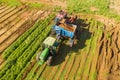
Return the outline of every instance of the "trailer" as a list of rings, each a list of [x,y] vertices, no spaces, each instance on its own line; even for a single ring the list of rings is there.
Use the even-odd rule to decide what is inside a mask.
[[[57,37],[57,39],[60,39],[61,37],[65,37],[69,38],[69,43],[70,47],[72,47],[76,38],[77,30],[77,25],[71,24],[68,25],[63,23],[58,23],[60,24],[55,25],[52,27],[54,32],[56,33]]]

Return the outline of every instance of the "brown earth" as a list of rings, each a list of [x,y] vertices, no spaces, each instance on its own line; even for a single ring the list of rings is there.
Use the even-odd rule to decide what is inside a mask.
[[[120,47],[117,46],[120,44],[118,41],[119,36],[120,38],[120,27],[116,27],[118,28],[115,28],[115,30],[111,31],[109,34],[110,37],[108,38],[107,39],[108,33],[104,32],[100,41],[98,42],[100,42],[99,51],[99,55],[98,66],[97,64],[98,68],[98,80],[105,80],[103,79],[112,80],[119,80],[120,78],[120,67],[119,62],[120,64],[119,55]]]
[[[99,53],[97,65],[98,77],[97,79],[100,80],[119,80],[120,78],[120,56],[119,58],[120,50],[120,45],[119,47],[120,43],[120,24],[118,24],[113,20],[115,19],[109,19],[105,17],[99,15],[95,15],[89,14],[91,15],[80,14],[82,18],[83,17],[90,18],[90,17],[95,19],[105,24],[103,31],[105,32],[102,33],[102,37],[98,39],[98,43],[99,43],[97,47],[98,51],[97,49],[98,52],[96,53]]]
[[[86,29],[89,29],[93,34],[92,33],[91,37],[97,36],[97,44],[98,42],[95,52],[97,54],[93,54],[92,51],[92,43],[94,43],[94,38],[88,43],[87,48],[83,49],[80,49],[80,51],[77,50],[69,47],[63,44],[61,48],[59,49],[61,50],[60,52],[55,59],[54,64],[55,62],[57,66],[50,67],[45,64],[43,66],[39,67],[36,68],[35,73],[39,75],[40,76],[36,76],[35,79],[41,77],[42,77],[45,79],[53,79],[57,80],[61,79],[61,77],[65,80],[72,79],[81,80],[91,80],[94,78],[89,75],[95,75],[94,71],[95,72],[97,72],[97,80],[120,80],[120,24],[116,23],[117,22],[113,19],[110,19],[103,16],[98,15],[86,14],[79,14],[81,19],[84,18],[84,21],[86,21],[86,23],[89,18],[94,18],[94,19],[103,23],[104,23],[103,31],[101,36],[99,35],[97,35],[97,33],[94,29],[95,27],[99,28],[99,25],[97,26],[88,27],[80,32],[79,37],[79,41],[75,47],[76,48],[81,48],[84,46],[81,44],[85,43],[87,38],[89,38],[90,34],[89,33]],[[57,5],[65,7],[66,5],[59,1],[47,0],[40,0],[41,3],[52,5]],[[30,69],[35,66],[33,65],[36,63],[34,63],[30,65],[25,73],[24,72],[23,79],[27,76],[27,72],[30,72]],[[32,18],[30,17],[32,16],[25,16],[29,13],[25,12],[20,16],[20,19],[24,18],[22,17],[27,17],[26,20],[28,17]],[[113,8],[118,11],[120,10],[116,7]],[[22,29],[17,29],[20,31],[25,31]],[[39,2],[39,0],[34,0],[35,2]],[[1,47],[7,46],[9,46],[5,44]],[[11,38],[12,42],[9,45],[14,41],[16,39],[12,40]],[[28,0],[31,2],[33,2],[33,0]],[[81,36],[84,38],[82,40],[80,36]],[[82,28],[85,28],[83,27],[85,26],[81,25]],[[97,10],[93,8],[92,8],[92,10]],[[27,1],[25,0],[20,0],[23,1]],[[84,37],[82,36],[83,33],[84,35]],[[1,61],[3,59],[1,58],[0,58]],[[47,72],[48,77],[46,75]],[[28,28],[27,26],[26,31]],[[47,69],[48,70],[48,74],[47,71]],[[10,40],[5,40],[8,41]],[[59,4],[56,4],[57,3]],[[22,32],[21,33],[22,35]],[[75,52],[72,52],[73,51]],[[70,54],[67,54],[68,53]]]

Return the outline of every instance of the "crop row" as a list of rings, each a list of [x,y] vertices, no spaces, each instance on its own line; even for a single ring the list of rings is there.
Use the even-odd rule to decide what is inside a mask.
[[[46,65],[45,63],[43,66],[41,66],[37,63],[35,63],[35,64],[31,70],[26,77],[25,80],[32,80],[32,79],[34,75],[38,68],[39,72],[37,73],[36,74],[36,78],[38,78],[40,74],[44,69]],[[52,25],[48,26],[48,27],[45,31],[46,33],[50,31],[50,26]],[[36,52],[35,56],[37,54]],[[45,36],[46,36],[46,35],[45,34]],[[35,58],[34,57],[34,59],[35,59]],[[39,71],[39,69],[40,69],[40,70]]]
[[[2,69],[0,73],[0,77],[2,77],[2,79],[6,79],[8,78],[15,79],[19,73],[26,65],[26,64],[31,58],[34,54],[37,49],[39,48],[40,44],[44,38],[45,38],[48,33],[48,29],[46,29],[46,26],[49,24],[53,17],[53,13],[52,15],[50,15],[47,19],[43,21],[39,21],[30,29],[17,40],[14,44],[9,47],[9,49],[5,50],[4,56],[6,52],[7,53],[9,54],[6,57],[5,55],[6,59],[6,60],[3,64],[1,68],[2,68]],[[44,30],[47,30],[45,33]]]
[[[4,80],[4,78],[7,79],[7,78],[11,79],[11,80],[16,78],[15,74],[16,75],[18,75],[21,71],[26,65],[26,63],[30,61],[31,58],[40,46],[40,45],[43,40],[47,35],[49,33],[46,33],[50,30],[50,26],[49,28],[45,29],[46,30],[42,32],[34,41],[33,43],[32,41],[32,43],[25,51],[21,56],[17,59],[16,64],[15,64],[11,67],[12,68],[6,71],[9,72],[5,74],[3,78]]]
[[[3,52],[2,57],[5,59],[7,59],[10,54],[12,54],[13,51],[19,47],[19,46],[29,35],[30,34],[35,30],[41,21],[37,21],[33,26],[34,27],[32,27],[21,36],[11,45]]]
[[[23,76],[24,73],[25,75],[24,71],[25,73],[28,67],[29,67],[33,69],[30,71],[33,71],[40,65],[37,63],[36,62],[35,57],[39,50],[40,52],[41,48],[40,45],[41,47],[41,43],[42,41],[39,42],[39,47],[38,48],[31,59],[29,63],[28,61],[26,68],[25,66],[24,68],[17,77],[16,79],[19,80],[20,78],[20,80],[25,77],[21,77]],[[48,35],[48,33],[51,29],[51,25],[49,25],[43,32],[40,37],[41,38],[39,39],[44,38]],[[31,64],[35,66],[36,68],[32,67],[31,66]],[[32,75],[28,76],[31,77],[31,76]]]
[[[10,55],[14,50],[17,49],[18,47],[33,31],[36,30],[36,28],[38,28],[38,26],[43,25],[44,26],[45,24],[44,23],[46,23],[48,19],[49,20],[50,18],[48,18],[46,19],[46,22],[45,21],[43,22],[40,20],[39,21],[36,21],[36,23],[33,25],[34,26],[29,29],[29,30],[26,31],[22,36],[19,37],[12,45],[9,46],[3,53],[2,56],[4,59],[7,59],[8,56]],[[41,22],[42,22],[42,23]],[[44,25],[43,24],[44,24]]]
[[[1,36],[11,29],[14,25],[18,23],[21,19],[17,17],[19,16],[27,10],[25,9],[23,10],[20,12],[21,11],[18,12],[14,15],[8,18],[6,21],[2,22],[3,26],[1,27],[0,28],[0,36]],[[5,26],[7,27],[4,27]]]
[[[92,59],[95,54],[96,46],[95,42],[97,42],[97,39],[99,35],[99,33],[101,30],[101,28],[96,29],[98,28],[97,27],[99,23],[93,20],[91,20],[88,22],[91,24],[87,26],[87,29],[86,28],[81,32],[79,33],[81,33],[78,37],[79,40],[76,47],[75,45],[72,49],[72,51],[77,50],[75,49],[74,48],[74,47],[78,49],[78,52],[71,52],[69,47],[64,46],[60,47],[60,56],[59,53],[56,57],[55,61],[52,63],[56,63],[59,62],[62,58],[62,57],[64,58],[65,56],[65,61],[63,62],[59,65],[54,66],[50,67],[45,65],[45,64],[41,66],[40,66],[37,64],[34,66],[28,74],[29,74],[26,78],[26,80],[48,80],[46,79],[53,80],[75,80],[73,79],[77,80],[81,80],[81,79],[85,80],[87,77],[87,76],[91,75],[90,80],[92,80],[96,79],[96,73],[95,75],[96,71],[95,72],[96,68],[93,66],[95,68],[91,68],[90,65],[91,64],[95,64],[93,63],[92,63]],[[83,48],[85,44],[87,45],[85,46],[87,47]],[[88,29],[87,31],[88,28],[90,31],[89,33]],[[93,33],[93,34],[91,33],[92,31]],[[90,71],[90,72],[87,71],[91,70]],[[69,55],[66,54],[71,54]],[[65,51],[64,49],[65,47]],[[90,63],[89,61],[90,59]],[[84,49],[81,49],[82,48]]]

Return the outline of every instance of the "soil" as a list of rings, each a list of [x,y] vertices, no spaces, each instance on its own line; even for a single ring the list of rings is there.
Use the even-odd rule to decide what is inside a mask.
[[[98,51],[97,53],[99,53],[98,58],[97,66],[95,67],[97,67],[98,75],[98,80],[119,80],[120,78],[120,70],[119,66],[120,67],[119,63],[120,61],[118,55],[119,57],[120,50],[120,46],[117,45],[120,45],[119,39],[120,37],[120,24],[117,24],[113,19],[109,19],[99,15],[89,15],[81,14],[81,17],[85,16],[88,18],[90,18],[86,16],[91,16],[90,17],[95,19],[105,24],[104,29],[104,33],[103,31],[101,39],[98,40],[98,44],[99,43],[97,47]],[[108,37],[109,34],[109,39]]]
[[[69,31],[74,32],[75,28],[71,26],[64,24],[61,23],[57,26],[60,26],[65,29]]]
[[[82,21],[83,20],[85,22],[80,21],[80,24],[82,25],[79,26],[80,30],[78,34],[78,40],[77,44],[75,44],[73,48],[71,48],[67,45],[65,44],[66,42],[64,41],[61,46],[59,50],[59,54],[58,54],[53,62],[54,64],[50,67],[48,68],[45,63],[44,65],[37,68],[35,72],[37,74],[38,72],[37,78],[39,77],[43,77],[46,79],[50,78],[51,79],[59,80],[61,78],[66,80],[72,78],[72,79],[81,80],[81,79],[86,80],[94,80],[96,75],[97,80],[120,80],[120,24],[115,21],[114,19],[110,19],[100,15],[84,14],[78,14],[78,15]],[[0,52],[4,52],[2,51],[6,48],[13,42],[22,34],[28,29],[29,29],[32,24],[27,24],[29,20],[30,21],[35,21],[43,11],[37,12],[36,11],[30,12],[32,13],[26,11],[19,16],[20,20],[26,20],[26,25],[14,31],[15,27],[14,29],[15,26],[13,26],[13,30],[10,31],[12,32],[7,32],[12,34],[6,38],[5,39],[4,43],[2,42],[1,42],[0,47]],[[56,5],[62,6],[64,8],[66,7],[66,3],[64,2],[53,0],[29,0],[31,2],[39,2],[44,4],[53,5],[55,6]],[[88,26],[87,22],[89,18],[94,18],[94,19],[103,23],[104,23],[104,26],[102,26],[102,30],[103,30],[102,34],[97,33],[97,31],[94,31],[99,29],[99,25],[97,26]],[[112,0],[111,1],[111,3],[110,7],[116,10],[118,13],[119,14],[118,2],[116,3]],[[30,70],[35,64],[35,62],[33,62],[28,68],[23,75],[23,79],[25,78],[30,71]],[[47,12],[40,18],[44,19],[46,15],[50,12]],[[0,54],[0,64],[2,64],[3,60]],[[2,9],[6,8],[3,6],[2,8],[0,5],[0,11],[5,11]],[[93,7],[91,7],[91,10],[95,11],[97,9]],[[35,13],[38,13],[36,17],[35,15],[33,20],[33,15],[31,15]],[[96,40],[96,43],[97,41],[96,47],[92,46]],[[3,35],[6,37],[8,34],[5,35],[6,32],[0,35]],[[26,0],[20,0],[24,2],[28,0]],[[0,40],[4,39],[0,36]],[[4,28],[0,26],[0,29]],[[71,62],[71,64],[68,64],[68,62]],[[47,70],[48,70],[49,73],[47,73]],[[49,75],[47,77],[46,73],[47,74]],[[114,0],[117,1],[120,1],[118,0]],[[11,33],[16,32],[13,34]],[[111,4],[113,4],[114,2],[114,5]]]
[[[120,78],[119,70],[120,72],[119,66],[120,68],[118,56],[119,54],[120,47],[118,47],[119,44],[118,39],[120,36],[119,37],[120,31],[120,27],[117,26],[114,30],[110,32],[110,37],[111,35],[110,39],[107,39],[107,34],[105,31],[103,34],[104,37],[98,42],[101,42],[100,46],[98,48],[100,49],[99,54],[99,58],[97,67],[98,66],[99,66],[98,71],[99,75],[98,73],[98,80],[106,79],[109,80],[119,80]],[[101,74],[101,73],[105,73],[106,74]]]

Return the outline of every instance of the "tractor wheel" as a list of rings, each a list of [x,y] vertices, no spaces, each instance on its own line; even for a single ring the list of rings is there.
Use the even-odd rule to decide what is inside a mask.
[[[59,41],[61,37],[60,35],[57,35],[57,37],[56,41]]]
[[[74,40],[71,40],[69,44],[70,47],[73,47],[74,43]]]
[[[51,66],[49,65],[51,65],[53,60],[53,56],[49,56],[47,61],[47,65]]]
[[[77,33],[74,37],[73,45],[74,43],[74,45],[77,44],[77,38],[78,40],[77,35]]]
[[[75,42],[71,43],[70,42],[70,47],[73,47],[73,43]]]
[[[41,52],[39,52],[36,56],[36,61],[37,61],[41,60],[39,58]]]
[[[78,37],[78,31],[77,29],[74,37],[76,40]]]

